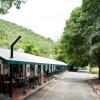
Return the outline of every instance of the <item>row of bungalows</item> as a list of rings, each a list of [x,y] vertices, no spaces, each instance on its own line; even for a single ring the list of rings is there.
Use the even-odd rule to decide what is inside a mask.
[[[4,49],[0,48],[0,94],[2,94],[6,96],[10,97],[14,100],[22,100],[23,97],[30,92],[35,89],[44,84],[45,84],[53,78],[53,77],[56,73],[64,71],[67,67],[67,66],[68,65],[63,62],[51,59],[46,58],[33,55],[32,54],[24,53],[16,51],[13,52],[13,58],[10,58],[10,50],[8,49]]]

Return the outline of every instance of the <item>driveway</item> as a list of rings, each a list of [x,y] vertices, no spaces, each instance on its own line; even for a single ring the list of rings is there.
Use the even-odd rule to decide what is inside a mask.
[[[63,74],[58,80],[54,80],[54,81],[43,88],[27,98],[24,100],[97,100],[94,93],[92,91],[89,85],[87,83],[86,84],[84,80],[92,78],[94,78],[94,75],[87,73],[70,72],[69,72],[67,72]]]

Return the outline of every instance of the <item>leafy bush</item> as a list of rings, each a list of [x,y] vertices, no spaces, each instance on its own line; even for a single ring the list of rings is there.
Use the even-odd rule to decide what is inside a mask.
[[[91,67],[91,72],[94,74],[98,74],[98,69],[99,71],[98,67],[93,67],[92,69]]]

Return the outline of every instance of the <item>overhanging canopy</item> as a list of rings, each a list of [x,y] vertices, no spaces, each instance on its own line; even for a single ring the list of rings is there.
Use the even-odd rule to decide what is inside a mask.
[[[63,62],[55,60],[42,57],[33,55],[31,54],[25,53],[14,51],[13,58],[10,58],[10,50],[8,49],[4,49],[0,48],[0,59],[4,62],[2,63],[9,64],[44,64],[42,65],[46,64],[55,65],[60,65],[64,66],[68,65]]]

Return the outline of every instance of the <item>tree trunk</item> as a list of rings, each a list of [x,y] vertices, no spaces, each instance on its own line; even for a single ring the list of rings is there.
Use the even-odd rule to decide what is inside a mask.
[[[100,78],[100,63],[98,63],[99,73],[99,80]]]
[[[97,63],[99,70],[99,74],[98,72],[99,76],[99,80],[100,78],[100,55],[98,55],[97,59]]]

